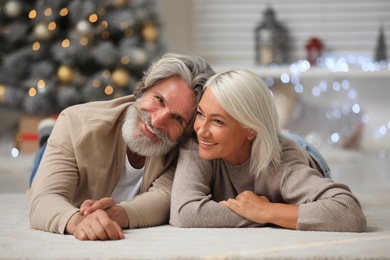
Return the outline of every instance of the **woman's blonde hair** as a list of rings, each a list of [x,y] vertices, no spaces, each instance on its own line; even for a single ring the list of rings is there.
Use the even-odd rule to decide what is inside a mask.
[[[216,74],[207,81],[204,88],[209,88],[225,111],[245,127],[254,130],[257,135],[253,142],[251,150],[250,163],[251,171],[256,174],[260,173],[270,166],[276,167],[280,164],[281,158],[281,149],[278,138],[281,134],[276,107],[269,89],[263,80],[255,74],[247,70],[227,70]]]

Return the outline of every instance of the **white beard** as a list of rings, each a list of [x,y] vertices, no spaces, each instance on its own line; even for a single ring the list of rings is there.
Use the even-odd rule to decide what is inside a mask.
[[[167,134],[160,130],[151,126],[150,120],[150,116],[145,112],[138,109],[137,107],[141,100],[137,100],[133,105],[128,108],[126,114],[122,128],[122,135],[130,150],[142,156],[154,156],[163,155],[169,152],[178,142],[171,142],[168,138]],[[152,140],[148,136],[144,134],[137,124],[138,121],[142,121],[148,125],[153,131],[159,139],[158,141]]]

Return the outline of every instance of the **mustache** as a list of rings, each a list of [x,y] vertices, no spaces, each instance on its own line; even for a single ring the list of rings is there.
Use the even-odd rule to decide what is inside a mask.
[[[166,133],[160,129],[152,126],[151,122],[151,118],[148,113],[143,110],[139,109],[136,105],[135,107],[135,111],[137,115],[142,121],[148,125],[148,127],[152,129],[154,133],[157,137],[165,142],[170,143],[168,144],[174,143],[170,141],[167,133]]]

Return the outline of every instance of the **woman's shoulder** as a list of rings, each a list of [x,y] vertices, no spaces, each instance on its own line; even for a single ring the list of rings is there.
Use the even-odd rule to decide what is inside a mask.
[[[196,139],[196,137],[190,137],[188,138],[180,144],[180,150],[186,150],[190,151],[193,150],[199,151],[198,150],[199,145]]]
[[[297,163],[298,162],[303,162],[307,163],[308,156],[307,154],[297,141],[283,135],[279,136],[279,141],[281,146],[282,152],[281,156],[282,164],[289,164],[293,162]]]

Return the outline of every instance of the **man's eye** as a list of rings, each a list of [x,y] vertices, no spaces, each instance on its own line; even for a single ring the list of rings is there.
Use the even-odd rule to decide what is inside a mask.
[[[159,103],[164,103],[164,101],[161,97],[157,96],[156,95],[156,99],[157,99]]]
[[[174,119],[180,123],[183,123],[183,118],[180,116],[176,115],[175,114]]]

